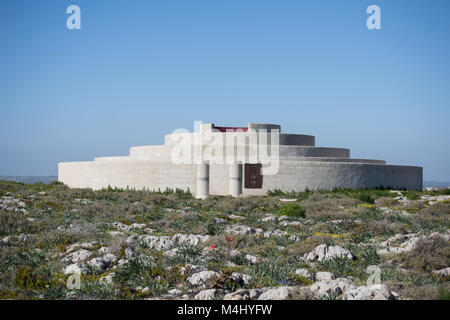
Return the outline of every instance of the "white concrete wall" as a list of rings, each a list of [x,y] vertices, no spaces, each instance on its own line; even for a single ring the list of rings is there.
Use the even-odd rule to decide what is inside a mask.
[[[281,161],[280,166],[279,174],[271,176],[263,176],[263,189],[243,189],[243,195],[265,194],[268,190],[279,189],[286,191],[301,191],[306,188],[313,189],[354,188],[374,188],[379,186],[420,190],[422,189],[422,168],[420,167],[354,163],[336,162],[292,161]]]
[[[108,187],[108,186],[122,188],[148,189],[153,190],[171,188],[190,189],[194,194],[196,191],[196,168],[192,165],[182,165],[174,166],[170,163],[132,160],[125,161],[62,163],[58,165],[58,181],[65,182],[69,187],[80,188],[91,188],[96,190]]]
[[[337,187],[348,188],[371,188],[380,186],[418,190],[422,189],[422,168],[418,167],[385,165],[385,161],[368,159],[350,159],[350,149],[314,147],[314,136],[284,134],[280,136],[284,145],[279,146],[279,172],[274,175],[263,175],[263,189],[246,189],[242,185],[242,195],[265,194],[268,190],[279,189],[286,191],[301,191],[305,189],[328,189]],[[173,164],[171,157],[173,145],[169,140],[174,136],[169,134],[165,138],[167,144],[159,146],[139,146],[130,148],[130,157],[100,157],[90,162],[59,163],[58,168],[58,180],[66,184],[70,187],[99,189],[109,187],[145,189],[153,190],[171,188],[189,189],[195,194],[197,193],[197,164]],[[229,177],[230,169],[228,165],[211,163],[209,167],[209,195],[226,195],[230,193]],[[253,128],[261,128],[278,129],[278,125],[266,125],[248,124]],[[249,162],[248,147],[234,149],[247,156],[243,162]],[[211,132],[212,124],[203,124],[200,132]],[[248,142],[248,137],[243,133],[235,133],[236,137],[242,138]],[[213,133],[214,137],[224,138],[224,133]],[[183,134],[178,137],[191,137],[196,134]],[[192,157],[194,154],[194,147],[190,145]],[[227,150],[225,145],[222,150],[224,156]],[[208,157],[202,160],[212,160]],[[203,150],[209,147],[203,146]]]

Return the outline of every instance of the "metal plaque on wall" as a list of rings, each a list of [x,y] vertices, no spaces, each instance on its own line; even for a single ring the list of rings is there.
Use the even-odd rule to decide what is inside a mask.
[[[260,164],[250,164],[246,163],[244,167],[245,181],[245,188],[249,189],[250,188],[254,188],[261,189],[262,187],[262,180],[261,171],[262,165]]]

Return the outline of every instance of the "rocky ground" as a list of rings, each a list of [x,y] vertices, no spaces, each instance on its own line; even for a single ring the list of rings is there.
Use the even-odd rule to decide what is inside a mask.
[[[203,201],[195,199],[188,193],[180,191],[153,192],[110,189],[95,192],[87,189],[70,189],[59,183],[27,185],[11,182],[0,182],[0,299],[224,299],[228,300],[315,299],[448,299],[450,287],[450,190],[416,192],[388,190],[344,190],[286,193],[275,190],[266,196],[245,198],[211,197]],[[79,282],[73,277],[79,273]]]

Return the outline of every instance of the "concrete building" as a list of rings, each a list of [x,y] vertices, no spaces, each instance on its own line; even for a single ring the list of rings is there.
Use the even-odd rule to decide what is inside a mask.
[[[230,195],[235,196],[264,195],[268,190],[279,189],[285,191],[301,191],[305,189],[359,188],[389,187],[422,190],[422,167],[389,165],[384,160],[356,159],[350,158],[350,149],[315,147],[315,136],[295,134],[282,134],[280,125],[266,124],[250,124],[246,127],[217,127],[212,124],[201,124],[198,132],[190,133],[185,130],[179,130],[165,136],[164,145],[130,147],[129,156],[96,158],[92,161],[59,163],[58,168],[58,180],[71,187],[99,189],[107,187],[129,188],[154,190],[172,188],[188,189],[200,199],[211,195]]]

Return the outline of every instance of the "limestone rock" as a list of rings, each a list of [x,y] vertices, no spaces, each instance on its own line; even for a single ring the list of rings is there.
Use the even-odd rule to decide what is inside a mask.
[[[209,240],[211,236],[205,235],[206,236],[201,235],[197,235],[191,234],[187,235],[181,234],[177,234],[172,237],[172,241],[175,243],[182,244],[186,244],[190,245],[195,246],[200,242],[205,242]]]
[[[253,264],[258,264],[256,263],[260,262],[260,258],[256,256],[248,254],[245,257],[245,259],[249,261],[249,262]]]
[[[97,254],[105,254],[110,253],[110,248],[106,247],[102,247],[100,248],[99,248],[97,252],[99,253]]]
[[[225,231],[225,232],[230,233],[232,233],[240,235],[249,235],[253,234],[258,235],[262,233],[263,231],[262,229],[258,228],[253,228],[243,225],[235,225],[228,227]]]
[[[68,253],[72,252],[81,248],[85,249],[89,249],[93,247],[94,243],[76,243],[71,245],[67,248],[66,253]]]
[[[294,242],[300,242],[301,240],[301,238],[295,235],[293,235],[289,237],[289,241]]]
[[[322,298],[326,296],[326,295],[335,294],[339,295],[347,291],[347,290],[356,289],[356,285],[355,287],[349,279],[339,278],[334,280],[328,281],[320,281],[313,284],[310,288],[311,292],[317,297]]]
[[[194,299],[199,300],[212,300],[216,298],[221,295],[223,295],[224,291],[220,289],[206,289],[208,290],[203,290],[198,293],[198,294],[194,296]]]
[[[284,221],[279,224],[284,227],[291,226],[297,226],[303,224],[299,221]]]
[[[344,299],[349,300],[394,300],[395,298],[389,289],[385,285],[379,284],[369,286],[362,286],[352,289],[347,290],[344,295]]]
[[[18,241],[19,240],[23,242],[26,242],[30,237],[32,235],[28,234],[22,234],[24,233],[20,234],[18,237]]]
[[[249,275],[236,272],[233,272],[231,275],[231,279],[232,279],[236,282],[240,284],[248,285],[252,281],[252,277]]]
[[[186,273],[190,275],[192,275],[196,273],[198,273],[202,271],[206,271],[206,268],[202,266],[190,264],[186,264],[185,266],[180,269],[181,274],[185,274]]]
[[[258,300],[284,300],[293,299],[300,295],[301,296],[310,298],[311,294],[307,287],[296,287],[282,286],[284,287],[271,288],[263,292],[258,298]]]
[[[332,273],[328,272],[317,272],[315,276],[316,281],[326,281],[335,280],[335,276]]]
[[[196,273],[191,276],[187,278],[187,280],[191,285],[196,286],[204,286],[209,282],[215,278],[219,278],[221,275],[221,273],[213,271],[203,271]]]
[[[274,222],[278,221],[277,217],[270,215],[260,220],[263,222]]]
[[[150,249],[162,250],[166,250],[171,249],[174,245],[174,243],[169,236],[162,236],[160,237],[147,235],[142,237],[141,236],[141,240],[144,245],[145,245]]]
[[[164,252],[164,256],[171,258],[175,257],[178,253],[180,249],[178,248],[174,248]]]
[[[450,241],[450,234],[442,234],[435,232],[429,235],[409,234],[402,235],[404,234],[398,234],[394,236],[383,242],[379,243],[379,245],[383,249],[377,250],[378,254],[411,252],[416,246],[418,241],[425,239],[429,239],[435,237],[440,237],[446,240],[446,241]]]
[[[178,289],[175,288],[170,290],[169,289],[168,294],[173,295],[181,295],[182,293],[182,291]]]
[[[269,238],[275,236],[284,236],[288,235],[288,233],[279,229],[275,229],[277,230],[269,231],[265,232],[264,235],[265,238]]]
[[[108,254],[103,257],[99,258],[95,258],[89,261],[88,264],[92,267],[102,271],[107,269],[108,268],[114,263],[117,261],[117,256],[116,256],[113,254]]]
[[[227,220],[220,218],[215,218],[217,217],[213,218],[213,222],[216,224],[220,224],[228,222],[227,221]]]
[[[63,259],[63,262],[68,263],[72,262],[73,263],[81,262],[86,260],[87,259],[91,256],[92,256],[92,252],[89,251],[84,249],[81,249],[81,250],[71,253]]]
[[[313,279],[313,275],[312,274],[309,270],[305,268],[300,268],[302,269],[297,269],[295,272],[297,275],[308,279]]]
[[[101,277],[101,279],[99,279],[109,284],[113,284],[114,282],[113,277],[114,279],[115,272],[111,272],[109,273],[105,276]]]
[[[437,275],[446,277],[450,276],[450,267],[445,268],[440,270],[437,270],[432,272],[433,275]]]
[[[352,261],[353,256],[350,251],[339,246],[328,246],[325,244],[317,246],[314,250],[309,253],[304,255],[303,259],[307,261],[325,261],[330,259],[339,258],[346,258]]]
[[[80,266],[77,264],[75,263],[68,266],[64,269],[64,274],[74,274],[78,273],[81,274],[82,272]]]
[[[1,243],[1,244],[6,245],[12,244],[11,243],[13,239],[13,236],[9,236],[2,238]]]
[[[261,294],[268,290],[268,288],[263,288],[261,289],[240,289],[234,292],[226,294],[223,298],[223,300],[254,300],[258,299]]]

